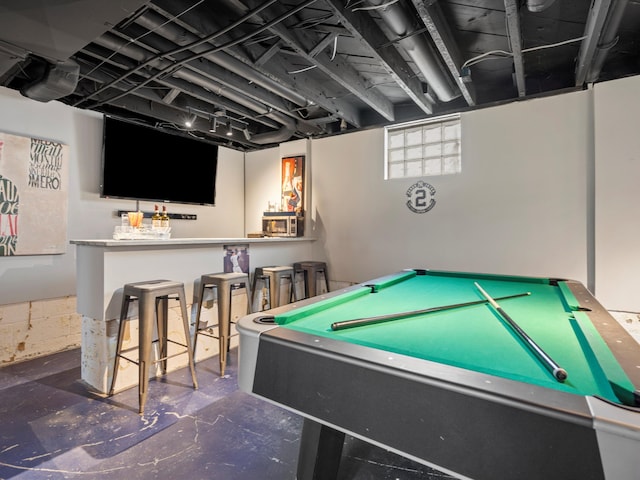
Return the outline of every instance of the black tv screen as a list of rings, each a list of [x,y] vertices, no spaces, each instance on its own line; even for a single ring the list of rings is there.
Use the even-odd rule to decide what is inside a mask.
[[[104,125],[101,186],[100,193],[102,197],[207,205],[215,205],[215,192],[217,168],[218,146],[209,142],[163,131],[158,129],[105,115]]]

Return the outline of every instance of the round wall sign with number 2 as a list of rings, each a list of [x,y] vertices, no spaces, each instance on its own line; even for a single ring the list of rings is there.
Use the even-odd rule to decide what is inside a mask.
[[[425,213],[431,210],[435,206],[436,202],[434,196],[436,191],[433,186],[423,181],[419,181],[413,185],[406,191],[407,200],[406,204],[409,209],[415,213]]]

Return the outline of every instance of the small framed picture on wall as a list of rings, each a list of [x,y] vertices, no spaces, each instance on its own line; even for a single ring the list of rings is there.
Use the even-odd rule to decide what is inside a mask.
[[[282,157],[281,174],[282,188],[281,193],[282,211],[296,212],[297,215],[302,216],[304,211],[304,166],[305,156]]]

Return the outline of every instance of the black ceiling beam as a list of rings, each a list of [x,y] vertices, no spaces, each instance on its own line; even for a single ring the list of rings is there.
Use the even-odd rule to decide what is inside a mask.
[[[393,106],[390,101],[371,85],[352,67],[338,55],[332,58],[325,52],[318,52],[314,57],[308,53],[319,43],[319,39],[315,38],[307,32],[300,29],[292,30],[281,24],[270,26],[269,31],[277,35],[282,40],[283,44],[289,47],[309,65],[317,68],[330,78],[377,112],[387,120],[393,120]],[[280,8],[275,14],[281,14],[283,8]],[[274,9],[280,5],[274,5]],[[334,112],[339,114],[342,112]]]
[[[524,65],[522,53],[522,37],[520,25],[520,14],[517,0],[504,0],[506,20],[507,35],[510,40],[510,44],[514,67],[515,82],[519,97],[526,97],[526,91],[524,69]]]

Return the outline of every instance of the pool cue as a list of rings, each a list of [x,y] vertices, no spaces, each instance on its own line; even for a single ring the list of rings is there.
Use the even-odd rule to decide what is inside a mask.
[[[524,331],[499,305],[477,282],[473,282],[480,292],[492,306],[521,338],[535,355],[559,382],[564,382],[568,376],[567,372],[548,356]]]
[[[335,331],[354,327],[375,324],[398,319],[414,316],[470,306],[487,303],[487,299],[447,305],[412,311],[403,312],[384,315],[372,317],[355,319],[336,322],[331,324],[331,329]],[[502,300],[530,295],[529,292],[500,297],[499,300]]]

